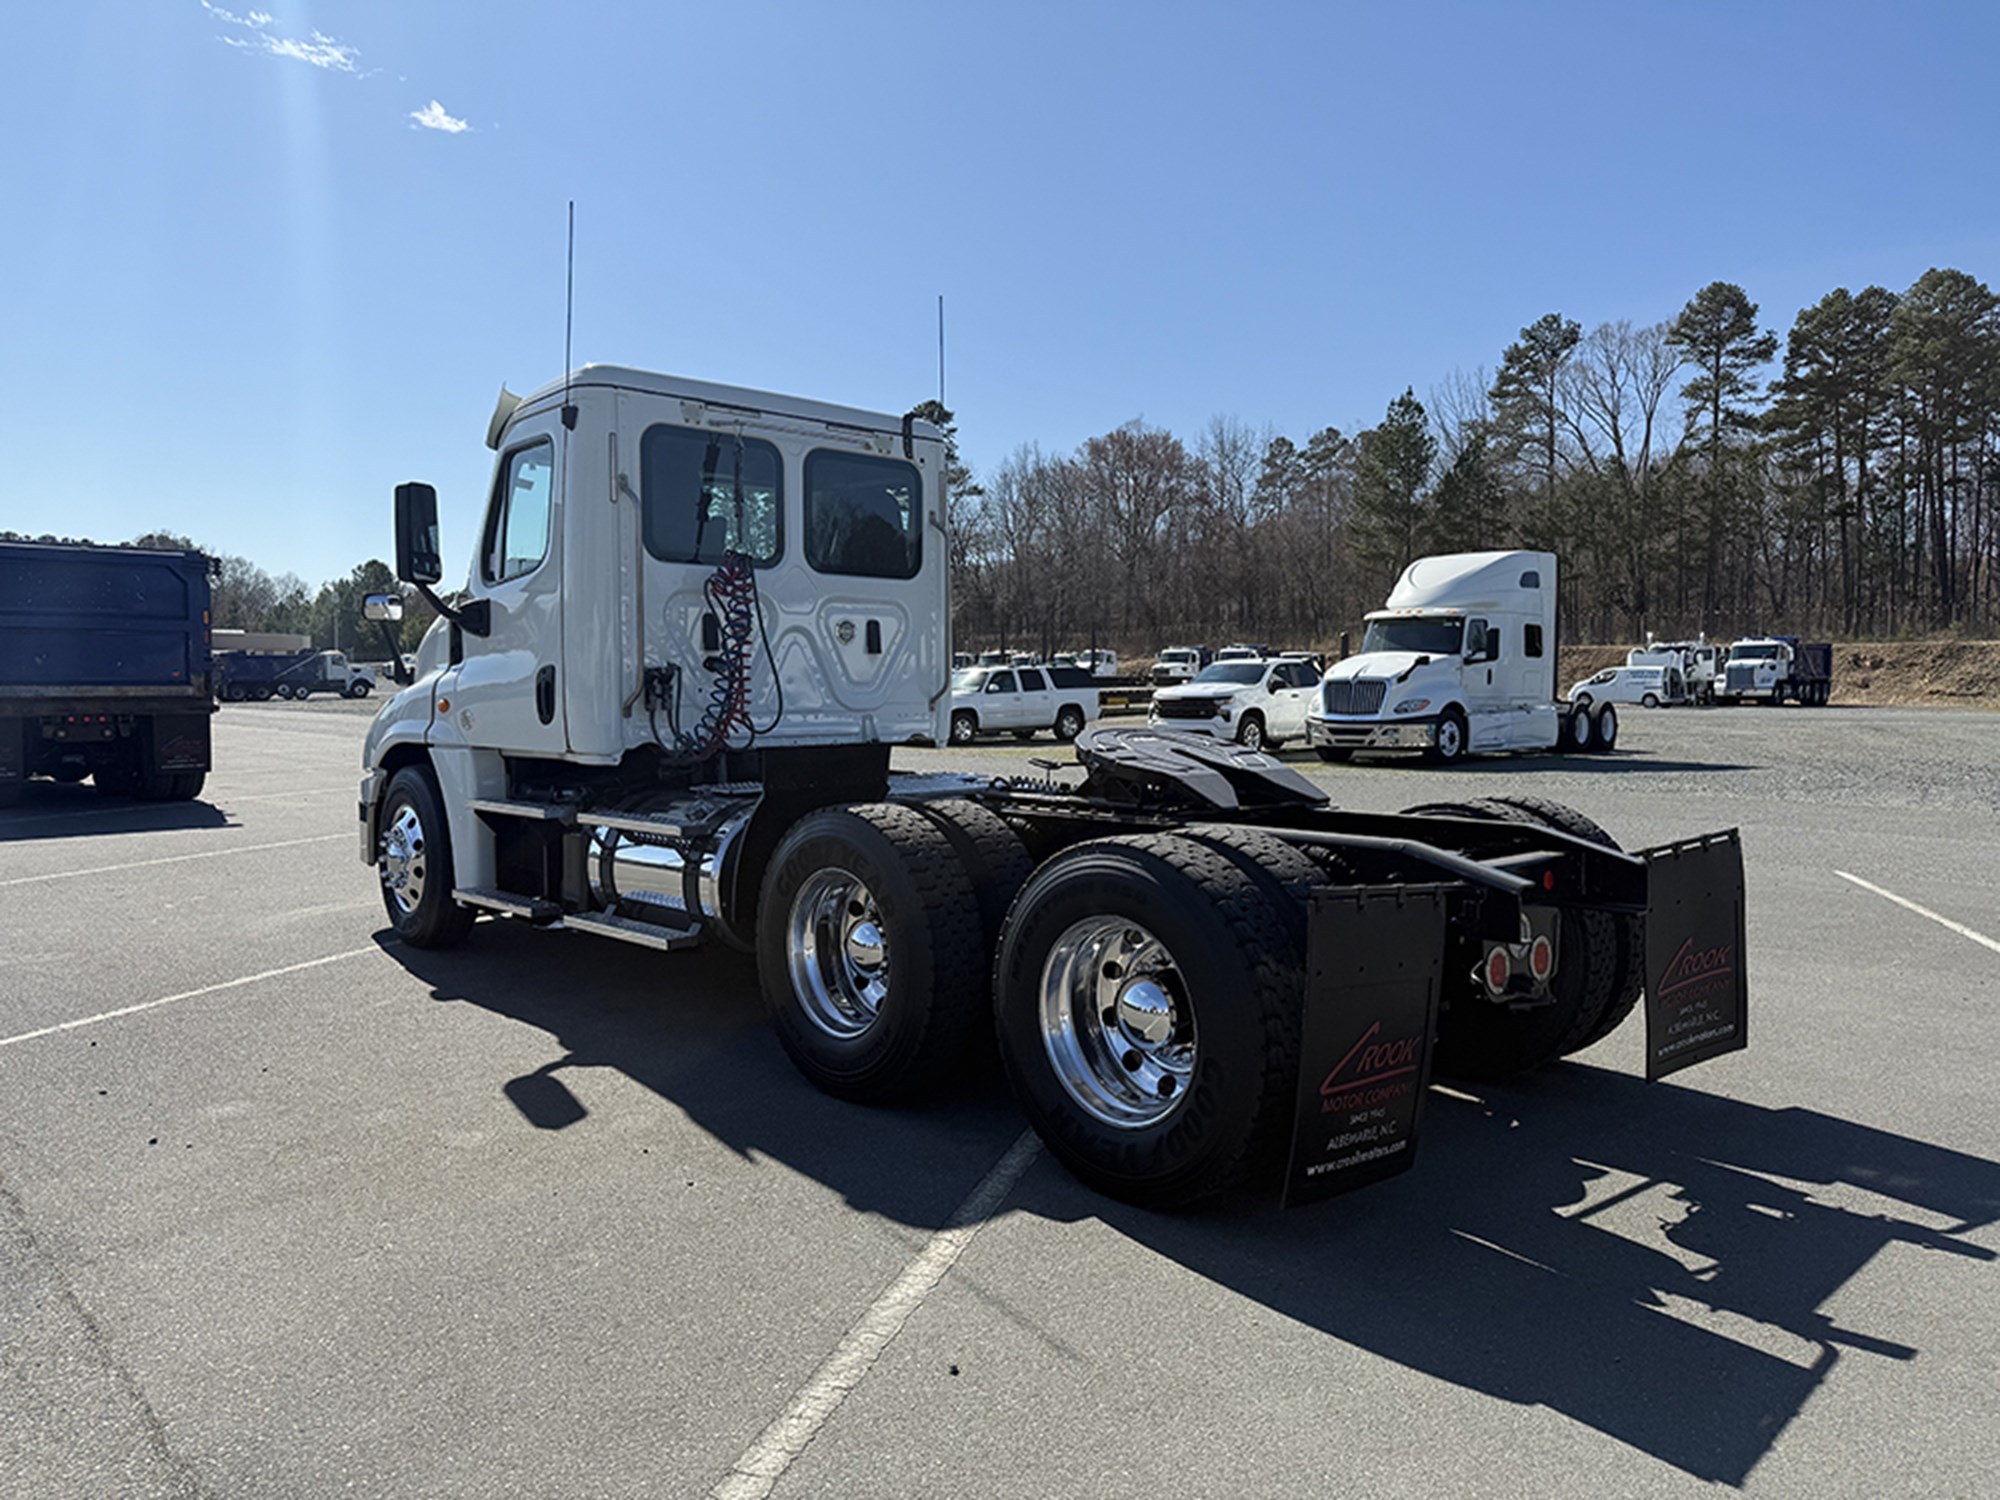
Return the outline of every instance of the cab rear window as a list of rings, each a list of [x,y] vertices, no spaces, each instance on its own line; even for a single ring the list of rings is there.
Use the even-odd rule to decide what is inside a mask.
[[[816,450],[806,457],[804,520],[806,554],[811,567],[822,573],[898,579],[914,578],[921,566],[923,534],[922,478],[913,463],[875,456]]]
[[[657,424],[646,429],[641,441],[641,507],[646,551],[666,562],[715,564],[731,549],[745,554],[756,564],[769,564],[780,556],[782,537],[782,459],[773,444],[727,432],[710,432]]]

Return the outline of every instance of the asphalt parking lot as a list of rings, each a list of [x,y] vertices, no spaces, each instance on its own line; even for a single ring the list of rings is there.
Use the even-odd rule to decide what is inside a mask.
[[[794,1074],[762,1020],[750,961],[722,951],[675,956],[487,921],[463,951],[425,954],[388,943],[375,879],[356,857],[353,801],[369,704],[233,705],[216,719],[216,768],[199,803],[151,806],[36,782],[0,832],[0,1495],[1066,1496],[1251,1495],[1985,1495],[2000,1472],[2000,900],[2000,719],[1927,710],[1630,711],[1618,756],[1480,761],[1450,772],[1289,758],[1350,806],[1381,808],[1508,790],[1571,802],[1634,846],[1740,825],[1747,855],[1750,1049],[1649,1086],[1637,1019],[1572,1062],[1502,1085],[1434,1090],[1416,1167],[1388,1184],[1292,1213],[1240,1196],[1173,1218],[1097,1199],[1041,1154],[990,1073],[923,1107],[873,1112],[824,1099]],[[1057,746],[901,752],[904,767],[1025,773]]]

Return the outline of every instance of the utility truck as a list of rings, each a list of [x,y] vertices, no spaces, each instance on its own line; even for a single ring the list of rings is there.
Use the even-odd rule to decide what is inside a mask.
[[[1017,1098],[1054,1155],[1096,1189],[1134,1202],[1176,1205],[1240,1182],[1282,1182],[1287,1202],[1325,1195],[1407,1167],[1431,1069],[1481,1077],[1516,1072],[1589,1045],[1622,1021],[1651,982],[1649,1071],[1657,1075],[1742,1044],[1742,856],[1733,831],[1633,855],[1580,813],[1512,796],[1380,814],[1335,810],[1325,792],[1267,755],[1213,740],[1142,728],[1084,730],[1073,767],[1026,779],[891,771],[892,748],[944,739],[951,691],[943,435],[925,421],[615,367],[587,366],[522,400],[504,391],[487,433],[497,464],[464,590],[442,599],[436,491],[409,483],[396,492],[397,572],[441,610],[420,649],[418,679],[385,701],[366,738],[357,831],[397,937],[416,948],[462,943],[481,915],[669,951],[715,940],[753,954],[776,1035],[806,1079],[837,1097],[873,1103],[948,1085],[972,1048],[997,1048]],[[367,612],[388,619],[399,601],[382,595]]]
[[[1319,701],[1306,717],[1307,740],[1324,760],[1341,762],[1361,751],[1420,756],[1449,765],[1472,753],[1535,750],[1610,751],[1618,742],[1618,716],[1612,703],[1560,703],[1556,679],[1557,558],[1551,552],[1492,551],[1424,557],[1407,566],[1382,609],[1369,613],[1361,651],[1334,664],[1321,683]]]
[[[1730,646],[1715,696],[1719,703],[1765,702],[1777,706],[1790,699],[1806,706],[1823,706],[1831,699],[1832,651],[1831,643],[1807,643],[1794,636],[1764,636],[1740,639]]]
[[[187,800],[199,795],[211,762],[210,559],[199,552],[74,544],[0,543],[0,807],[19,801],[27,777],[40,774],[65,783],[91,777],[100,791],[155,800]]]
[[[1688,697],[1697,704],[1706,705],[1714,701],[1721,664],[1727,649],[1709,642],[1703,633],[1691,640],[1659,641],[1649,634],[1645,645],[1628,649],[1626,665],[1632,667],[1654,667],[1679,669]]]

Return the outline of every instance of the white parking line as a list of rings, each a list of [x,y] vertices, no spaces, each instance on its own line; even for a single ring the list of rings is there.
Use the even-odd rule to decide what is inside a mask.
[[[1022,1134],[893,1282],[864,1314],[777,1419],[772,1422],[711,1491],[711,1500],[763,1500],[847,1397],[854,1390],[1022,1176],[1039,1151],[1039,1140],[1031,1130]]]
[[[2000,942],[1968,927],[1848,872],[1835,870],[1837,876],[1928,919],[1995,952],[2000,952]]]
[[[117,872],[166,864],[292,847],[336,840],[353,841],[355,835],[351,831],[269,843],[234,847],[86,869],[54,871],[45,874],[0,880],[0,888],[39,883],[46,881]]]
[[[387,945],[371,945],[239,978],[101,1013],[60,1023],[17,1035],[0,1039],[1,1048],[147,1011],[179,1002],[201,997],[373,953],[383,953]]]

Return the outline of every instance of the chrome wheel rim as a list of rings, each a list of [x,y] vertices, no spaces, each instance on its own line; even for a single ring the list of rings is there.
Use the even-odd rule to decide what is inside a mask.
[[[379,870],[383,885],[400,914],[410,915],[416,912],[424,896],[427,874],[427,839],[420,819],[412,803],[402,802],[395,807],[381,835]]]
[[[1442,756],[1447,759],[1455,759],[1462,750],[1461,731],[1456,721],[1448,719],[1440,723],[1438,730],[1438,748]]]
[[[1262,748],[1263,734],[1261,726],[1253,720],[1243,725],[1240,734],[1240,743],[1246,748],[1254,751]]]
[[[890,991],[891,959],[885,925],[877,902],[865,884],[849,871],[828,868],[814,873],[800,887],[792,902],[787,927],[787,952],[793,992],[808,1018],[821,1030],[839,1039],[857,1038],[875,1024]]]
[[[1184,980],[1168,948],[1147,929],[1123,917],[1099,916],[1076,922],[1059,937],[1042,969],[1039,1004],[1044,1046],[1059,1083],[1072,1099],[1096,1119],[1117,1128],[1136,1129],[1158,1125],[1181,1106],[1197,1061],[1195,1023]]]

